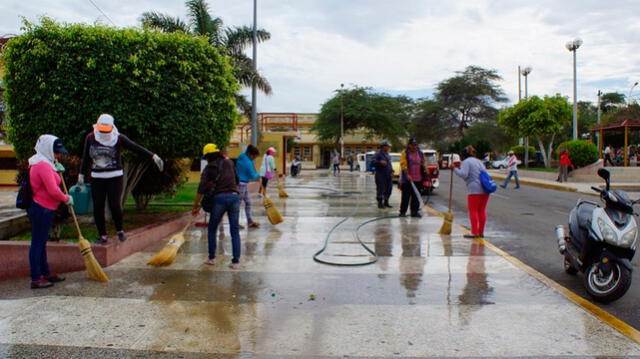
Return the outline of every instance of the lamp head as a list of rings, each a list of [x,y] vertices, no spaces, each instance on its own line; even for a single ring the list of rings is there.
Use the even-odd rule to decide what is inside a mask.
[[[522,71],[521,70],[523,76],[526,76],[531,73],[532,69],[530,66],[525,67]]]

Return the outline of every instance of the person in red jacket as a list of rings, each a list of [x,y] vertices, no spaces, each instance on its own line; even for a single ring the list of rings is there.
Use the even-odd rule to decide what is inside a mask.
[[[64,172],[64,167],[57,161],[62,154],[67,152],[60,139],[51,135],[41,135],[35,146],[36,154],[29,158],[29,180],[32,191],[32,201],[27,213],[31,223],[32,231],[32,239],[29,254],[31,281],[31,289],[51,287],[55,282],[59,282],[65,279],[51,271],[47,262],[46,245],[49,230],[52,225],[55,211],[61,202],[73,206],[73,198],[63,193],[60,187],[61,178],[58,172]]]
[[[567,150],[563,148],[560,153],[559,168],[559,175],[557,181],[560,182],[567,182],[568,178],[568,171],[569,167],[573,167],[573,165],[570,159],[569,154]]]

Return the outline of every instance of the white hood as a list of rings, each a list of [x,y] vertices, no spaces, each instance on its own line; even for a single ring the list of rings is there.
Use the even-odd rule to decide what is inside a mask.
[[[55,140],[58,139],[56,136],[46,134],[40,136],[37,142],[35,147],[36,153],[34,156],[30,157],[28,161],[30,166],[35,165],[43,161],[49,163],[55,171],[55,159],[54,152],[53,148]]]
[[[99,116],[97,123],[93,125],[94,129],[94,134],[96,141],[104,146],[112,147],[117,143],[119,136],[119,132],[114,123],[114,119],[111,115],[107,114],[103,114]],[[112,126],[112,131],[109,133],[104,133],[99,131],[96,127],[102,124]]]

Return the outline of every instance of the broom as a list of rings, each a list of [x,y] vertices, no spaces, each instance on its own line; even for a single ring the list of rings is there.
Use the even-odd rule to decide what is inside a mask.
[[[444,221],[439,231],[439,234],[444,235],[451,235],[452,229],[453,215],[451,211],[452,205],[452,199],[453,177],[453,166],[451,172],[449,195],[448,212],[444,216]]]
[[[182,231],[172,236],[168,243],[154,256],[146,263],[154,266],[168,266],[172,264],[176,257],[178,251],[184,242],[185,242],[184,233],[190,226],[194,220],[190,220],[187,224]]]
[[[106,275],[92,252],[89,242],[83,237],[77,220],[73,206],[69,206],[70,211],[78,234],[78,245],[84,260],[85,265],[89,278],[96,281],[105,282],[109,281],[108,275]],[[62,184],[65,193],[69,195],[63,176],[60,174]]]
[[[272,225],[275,225],[279,223],[283,222],[283,219],[273,204],[273,203],[270,198],[269,198],[265,195],[265,196],[263,200],[263,205],[265,209],[267,217]]]
[[[278,181],[279,197],[284,198],[285,198],[289,197],[288,193],[285,191],[283,183],[279,180]]]

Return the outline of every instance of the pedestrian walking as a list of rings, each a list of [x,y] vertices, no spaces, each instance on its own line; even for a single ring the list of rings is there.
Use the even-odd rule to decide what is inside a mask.
[[[195,218],[200,212],[200,203],[204,195],[204,201],[211,201],[211,214],[208,229],[208,258],[204,263],[210,265],[215,265],[217,242],[217,228],[225,213],[228,217],[232,242],[232,260],[230,266],[233,270],[238,268],[241,253],[239,227],[239,221],[240,199],[238,187],[238,179],[233,161],[225,158],[215,144],[206,144],[203,151],[208,164],[202,174],[192,209],[192,214]]]
[[[123,183],[123,169],[121,157],[122,149],[127,149],[151,159],[161,172],[164,167],[163,160],[155,154],[134,142],[124,135],[120,133],[114,124],[114,118],[108,114],[101,114],[98,119],[93,131],[86,136],[80,172],[77,183],[80,186],[84,185],[85,173],[87,173],[91,161],[92,194],[95,222],[99,235],[98,243],[106,244],[108,240],[104,214],[106,200],[114,222],[118,237],[121,242],[127,241],[123,227],[122,201]]]
[[[390,154],[389,156],[390,145],[388,141],[385,140],[380,143],[380,148],[374,155],[371,160],[371,165],[374,169],[375,174],[376,192],[376,197],[378,204],[378,208],[382,209],[387,208],[393,208],[389,203],[389,198],[392,191],[392,181],[393,171]]]
[[[604,166],[606,166],[608,161],[608,163],[612,166],[615,166],[613,162],[611,157],[612,153],[612,150],[610,146],[608,144],[605,148],[604,153]]]
[[[501,186],[502,188],[506,188],[507,187],[509,182],[512,177],[515,177],[515,185],[516,183],[515,189],[519,189],[520,187],[519,183],[519,179],[517,167],[517,158],[514,152],[509,150],[508,155],[510,156],[508,162],[508,167],[509,173],[506,178],[504,182]]]
[[[564,148],[562,148],[560,153],[559,164],[559,174],[557,180],[559,182],[567,182],[568,180],[568,171],[569,167],[573,167],[573,165],[570,159],[568,151]]]
[[[60,203],[65,203],[73,206],[73,198],[63,193],[60,187],[61,181],[61,174],[65,169],[58,161],[62,154],[67,153],[60,139],[52,135],[40,135],[35,147],[36,154],[28,159],[29,169],[28,173],[32,196],[32,201],[30,206],[27,210],[28,217],[31,223],[31,245],[29,249],[29,256],[31,283],[31,288],[36,289],[50,287],[54,283],[63,281],[66,279],[51,271],[47,260],[46,245],[48,234],[53,222],[54,214]]]
[[[266,151],[266,153],[263,157],[262,164],[260,168],[261,184],[259,191],[263,196],[266,196],[266,191],[269,180],[276,176],[277,176],[277,171],[274,156],[276,152],[275,148],[271,147]]]
[[[336,176],[340,173],[340,162],[341,160],[340,155],[336,150],[332,159],[333,171],[333,175]]]
[[[246,150],[237,159],[235,168],[239,181],[238,188],[240,195],[240,202],[245,202],[245,212],[248,228],[258,228],[260,223],[254,222],[251,216],[252,206],[252,202],[250,194],[248,190],[248,183],[257,180],[261,177],[255,170],[254,161],[259,155],[259,150],[252,145],[249,145]]]
[[[400,160],[401,174],[399,179],[402,196],[401,195],[400,217],[406,217],[407,210],[410,204],[411,217],[421,217],[419,211],[420,202],[417,196],[422,190],[422,183],[426,178],[426,171],[424,158],[424,154],[420,150],[417,141],[411,137],[408,142],[407,148],[402,152]],[[414,190],[414,185],[418,193]]]
[[[484,191],[480,178],[480,173],[485,170],[481,161],[475,157],[475,149],[470,145],[463,149],[462,154],[462,163],[458,161],[454,163],[454,172],[466,182],[468,196],[467,197],[467,203],[471,228],[471,235],[463,235],[468,238],[473,238],[478,237],[483,238],[486,221],[486,209],[489,199],[489,194]]]
[[[354,160],[353,155],[349,155],[347,161],[349,166],[350,172],[353,172],[354,166]]]

